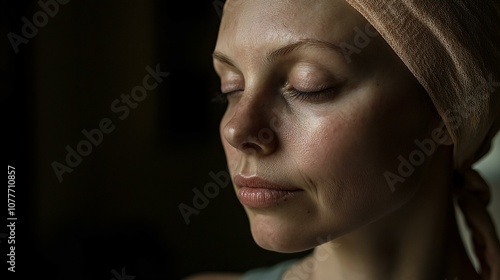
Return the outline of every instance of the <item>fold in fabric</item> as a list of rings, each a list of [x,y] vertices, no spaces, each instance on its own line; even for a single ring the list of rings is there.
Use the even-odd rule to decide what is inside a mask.
[[[500,244],[494,225],[486,207],[489,201],[489,187],[479,174],[471,169],[472,165],[489,151],[492,139],[500,128],[500,16],[498,4],[495,0],[345,0],[354,8],[365,17],[382,36],[426,90],[447,128],[454,144],[454,162],[457,173],[457,201],[471,231],[475,252],[481,264],[481,275],[483,280],[500,280]]]

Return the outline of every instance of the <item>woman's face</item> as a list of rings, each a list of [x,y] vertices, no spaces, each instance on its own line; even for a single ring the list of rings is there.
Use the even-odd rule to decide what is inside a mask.
[[[228,99],[228,106],[220,124],[220,132],[235,190],[248,215],[254,240],[263,248],[281,252],[291,252],[305,250],[318,245],[318,238],[328,236],[335,238],[369,223],[393,211],[408,201],[417,189],[423,173],[416,171],[396,186],[397,191],[393,193],[384,175],[386,171],[397,173],[400,155],[406,158],[416,147],[414,140],[429,139],[430,131],[436,127],[436,118],[430,102],[418,83],[392,50],[359,13],[342,0],[254,0],[250,1],[230,0],[226,6],[214,55],[214,66],[221,79],[221,87]]]

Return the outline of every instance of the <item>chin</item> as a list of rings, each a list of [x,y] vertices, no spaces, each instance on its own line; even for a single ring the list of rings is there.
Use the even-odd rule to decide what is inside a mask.
[[[311,224],[307,224],[307,222],[292,216],[287,219],[280,218],[272,215],[249,213],[249,217],[252,235],[255,242],[262,248],[271,251],[282,253],[293,253],[305,251],[313,248],[323,243],[331,240],[341,235],[339,231],[332,231],[317,228],[317,224],[312,222],[317,220],[311,217],[307,219]]]

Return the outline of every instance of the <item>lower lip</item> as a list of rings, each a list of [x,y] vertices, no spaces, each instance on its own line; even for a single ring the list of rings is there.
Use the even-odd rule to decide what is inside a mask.
[[[259,188],[241,187],[238,192],[238,197],[241,203],[246,206],[254,208],[265,208],[275,206],[285,202],[290,198],[294,197],[300,191],[290,191],[271,189]]]

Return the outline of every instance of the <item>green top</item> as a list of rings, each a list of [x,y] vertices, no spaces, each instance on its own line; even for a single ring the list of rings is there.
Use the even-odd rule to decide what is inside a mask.
[[[294,258],[293,260],[289,260],[275,265],[271,267],[254,269],[249,271],[244,274],[242,280],[281,280],[283,275],[287,269],[300,260]]]

